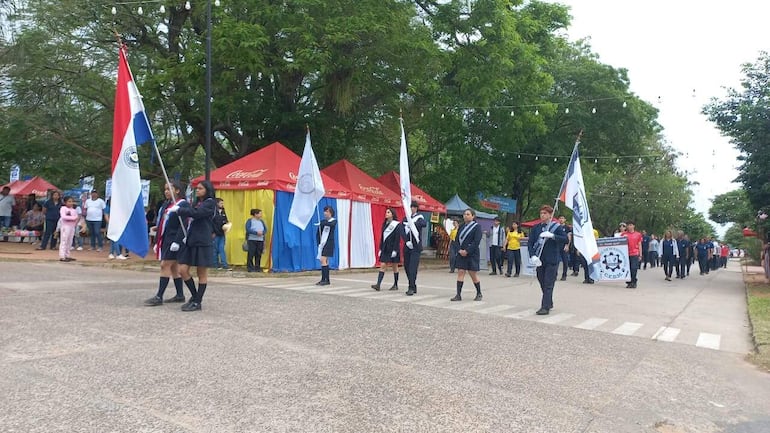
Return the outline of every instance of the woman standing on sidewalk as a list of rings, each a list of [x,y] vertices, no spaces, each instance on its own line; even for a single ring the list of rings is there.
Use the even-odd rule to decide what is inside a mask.
[[[194,311],[201,310],[201,305],[207,286],[208,268],[213,267],[213,219],[216,208],[214,186],[208,181],[203,181],[197,185],[195,191],[197,203],[194,207],[183,207],[177,204],[170,208],[170,212],[175,212],[182,218],[189,218],[193,220],[188,224],[187,235],[178,255],[179,270],[182,277],[191,294],[191,300],[182,306],[182,311]],[[190,273],[190,266],[195,266],[199,282],[197,290],[193,279]]]
[[[60,218],[61,222],[60,231],[59,254],[59,260],[65,262],[73,261],[76,259],[69,257],[74,235],[79,217],[74,207],[75,203],[72,197],[67,196],[64,200],[64,205],[60,209]]]
[[[401,225],[398,220],[397,215],[391,207],[385,210],[385,219],[382,229],[382,235],[379,247],[379,260],[381,264],[380,270],[378,274],[377,283],[371,286],[374,290],[379,291],[385,272],[389,265],[392,267],[394,282],[389,290],[398,290],[398,283],[399,275],[398,268],[400,261],[400,235],[398,231]]]
[[[56,241],[53,236],[57,226],[60,216],[60,210],[64,203],[61,198],[61,193],[58,191],[53,191],[49,199],[45,202],[43,206],[45,214],[45,230],[40,245],[36,250],[45,250],[50,240],[50,249],[55,249]]]
[[[507,277],[511,277],[512,267],[515,262],[515,272],[514,277],[519,277],[521,265],[521,261],[520,240],[524,237],[524,233],[520,229],[517,221],[512,222],[509,230],[506,236],[506,251],[508,264],[507,265],[507,271],[505,275]]]

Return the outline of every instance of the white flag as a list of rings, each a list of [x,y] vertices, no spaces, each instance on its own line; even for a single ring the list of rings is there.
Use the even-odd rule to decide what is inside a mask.
[[[407,224],[415,240],[419,243],[419,234],[411,219],[411,184],[406,140],[403,123],[403,119],[400,119],[401,127],[400,165],[400,190],[402,203],[406,218]]]
[[[578,151],[579,142],[576,142],[562,185],[559,198],[566,206],[573,211],[573,228],[572,235],[575,248],[583,255],[588,265],[590,279],[599,280],[599,263],[600,257],[588,206],[587,201]]]
[[[289,215],[289,222],[297,226],[300,230],[304,230],[312,217],[318,202],[325,195],[325,191],[320,171],[311,144],[310,132],[308,130],[302,158],[300,163],[296,187]]]

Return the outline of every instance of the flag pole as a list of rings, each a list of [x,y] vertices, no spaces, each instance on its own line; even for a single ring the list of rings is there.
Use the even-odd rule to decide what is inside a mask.
[[[158,159],[159,164],[166,184],[172,197],[172,201],[176,202],[176,196],[172,185],[168,176],[166,168],[158,148],[155,138],[153,133],[152,138],[152,146]],[[119,48],[124,56],[126,58],[126,47],[119,35],[116,32],[115,34],[119,44]],[[183,221],[181,216],[178,216],[185,238],[187,235],[187,229]],[[151,130],[147,116],[143,116],[149,131]],[[128,72],[132,81],[134,80],[133,74],[129,66]]]
[[[320,210],[318,204],[316,201],[315,206],[317,217],[317,225],[321,226],[320,225],[320,219],[321,221],[320,214]],[[306,133],[308,137],[310,135],[310,131],[309,124],[306,124]],[[316,182],[315,176],[313,176],[314,187],[314,191],[317,186],[315,180]]]

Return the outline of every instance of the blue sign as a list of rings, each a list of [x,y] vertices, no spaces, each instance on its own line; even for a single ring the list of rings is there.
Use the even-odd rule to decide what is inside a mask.
[[[517,200],[510,198],[498,196],[489,196],[485,197],[482,192],[477,193],[477,197],[480,202],[481,206],[485,207],[485,208],[503,212],[512,213],[516,213],[517,209]]]

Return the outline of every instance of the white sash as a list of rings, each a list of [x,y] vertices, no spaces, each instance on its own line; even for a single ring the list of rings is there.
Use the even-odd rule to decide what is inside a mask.
[[[322,256],[322,251],[326,243],[327,243],[330,232],[331,227],[327,225],[328,226],[325,226],[321,234],[320,242],[319,242],[317,254],[317,259],[321,260],[320,259]],[[334,221],[334,218],[330,218],[328,222]]]
[[[398,222],[394,220],[393,219],[385,229],[383,233],[383,237],[382,239],[384,243],[385,239],[389,238],[396,228],[398,224]]]
[[[461,246],[468,235],[469,235],[472,229],[478,225],[475,221],[471,221],[471,222],[465,225],[465,226],[458,236],[459,242]]]

